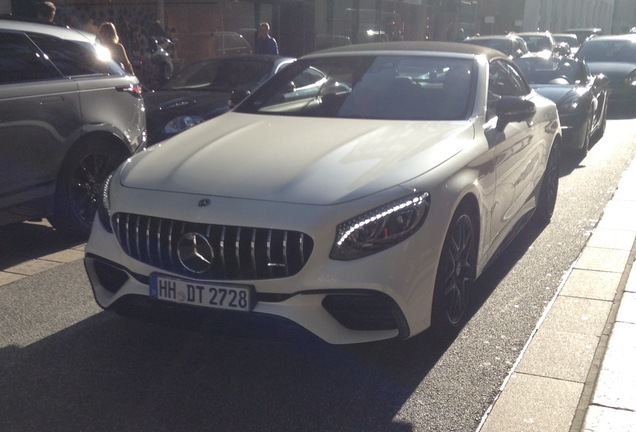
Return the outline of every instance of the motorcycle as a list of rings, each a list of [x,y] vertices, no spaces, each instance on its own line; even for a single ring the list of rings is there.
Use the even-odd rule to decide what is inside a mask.
[[[157,84],[160,85],[164,83],[171,78],[174,72],[174,66],[171,53],[174,47],[174,42],[169,38],[159,36],[161,37],[151,37],[150,42],[150,57],[151,63],[155,66],[157,74]]]
[[[175,44],[170,38],[161,36],[152,36],[148,38],[147,49],[143,50],[140,54],[131,58],[131,62],[136,74],[143,86],[149,90],[158,88],[174,75],[174,66],[172,54]]]

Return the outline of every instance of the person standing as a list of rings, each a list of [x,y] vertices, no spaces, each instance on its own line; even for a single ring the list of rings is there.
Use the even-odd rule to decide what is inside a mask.
[[[279,50],[277,42],[275,38],[270,35],[270,26],[268,22],[264,22],[260,24],[255,42],[254,50],[255,54],[266,54],[279,55]]]
[[[45,1],[37,4],[37,16],[38,20],[45,22],[50,22],[50,23],[54,22],[56,11],[56,7],[53,2],[49,1]]]
[[[135,74],[131,63],[128,58],[125,48],[119,41],[119,37],[115,25],[111,22],[105,22],[100,25],[98,37],[99,42],[105,47],[109,49],[112,59],[123,67],[125,71],[131,74]]]

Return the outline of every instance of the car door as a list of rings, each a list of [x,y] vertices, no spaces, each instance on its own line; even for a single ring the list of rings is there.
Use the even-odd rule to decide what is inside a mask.
[[[59,166],[66,150],[67,135],[77,128],[81,117],[76,83],[62,77],[60,73],[24,33],[4,31],[0,33],[0,209],[11,208],[10,213],[16,213],[16,219],[24,219],[20,214],[30,216],[30,206],[14,207],[19,204],[36,201],[53,193]]]
[[[544,132],[541,130],[547,126],[534,120],[508,123],[502,129],[497,127],[497,119],[494,113],[497,100],[504,96],[524,97],[531,100],[540,96],[531,90],[514,65],[500,59],[491,62],[489,70],[489,114],[492,118],[486,125],[486,136],[497,137],[490,142],[494,147],[496,184],[494,205],[492,211],[491,229],[492,237],[491,247],[495,248],[499,247],[523,215],[533,208],[532,197],[543,167],[547,145]]]

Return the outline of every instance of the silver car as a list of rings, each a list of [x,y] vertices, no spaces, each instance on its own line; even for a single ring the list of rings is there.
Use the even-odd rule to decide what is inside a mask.
[[[96,200],[100,184],[107,175],[139,147],[145,145],[145,119],[140,85],[136,77],[128,75],[108,57],[108,52],[96,45],[94,35],[53,25],[0,19],[0,224],[4,225],[44,217],[48,218],[55,228],[73,237],[88,237],[96,209]]]
[[[85,264],[97,303],[104,308],[139,317],[188,320],[215,317],[239,328],[246,322],[282,321],[303,328],[329,343],[338,344],[411,337],[431,327],[442,336],[453,337],[468,318],[472,283],[530,218],[545,224],[550,220],[557,196],[561,129],[555,104],[532,90],[516,66],[502,52],[462,43],[393,42],[335,48],[305,56],[276,74],[232,111],[187,130],[130,158],[105,182],[96,222],[86,247]],[[304,81],[308,71],[320,71],[313,83]],[[304,92],[289,91],[302,83]]]

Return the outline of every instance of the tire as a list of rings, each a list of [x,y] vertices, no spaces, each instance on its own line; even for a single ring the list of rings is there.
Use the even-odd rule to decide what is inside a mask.
[[[469,305],[472,286],[476,277],[476,253],[477,247],[476,232],[473,219],[468,211],[460,207],[456,212],[451,221],[443,246],[437,271],[433,297],[431,330],[436,337],[445,340],[450,340],[456,337],[466,320]]]
[[[121,163],[129,156],[123,149],[115,143],[100,139],[94,141],[79,143],[67,156],[61,168],[57,183],[56,190],[53,215],[48,218],[53,227],[70,237],[81,239],[88,238],[97,209],[97,201],[101,185],[105,178]]]
[[[585,127],[584,134],[582,138],[582,144],[580,148],[575,151],[577,157],[581,159],[585,158],[589,150],[590,146],[591,135],[592,125],[592,115],[590,114],[586,122]]]
[[[604,136],[606,128],[607,122],[607,102],[606,97],[603,102],[604,106],[603,107],[602,115],[599,127],[598,128],[594,135],[595,142],[599,140]]]
[[[555,208],[558,191],[559,179],[560,151],[556,142],[552,147],[547,163],[546,170],[543,175],[535,212],[534,217],[535,221],[539,224],[544,225],[550,222],[552,216]]]

